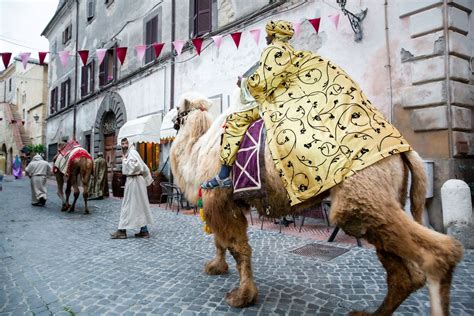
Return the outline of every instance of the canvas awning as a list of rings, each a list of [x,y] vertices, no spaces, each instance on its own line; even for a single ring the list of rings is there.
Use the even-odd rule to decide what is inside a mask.
[[[173,117],[174,119],[177,115],[177,109],[173,108],[164,116],[160,132],[160,137],[162,141],[171,140],[176,137],[177,132],[174,128]]]
[[[129,141],[129,143],[150,142],[151,143],[160,143],[160,131],[162,119],[160,114],[155,114],[142,117],[126,122],[120,129],[117,139],[119,145],[121,140],[126,137]]]

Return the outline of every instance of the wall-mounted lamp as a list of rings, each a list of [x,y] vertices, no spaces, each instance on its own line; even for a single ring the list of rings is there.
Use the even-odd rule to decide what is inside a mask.
[[[39,116],[36,112],[35,115],[33,117],[36,123],[37,121],[38,123],[39,117]]]

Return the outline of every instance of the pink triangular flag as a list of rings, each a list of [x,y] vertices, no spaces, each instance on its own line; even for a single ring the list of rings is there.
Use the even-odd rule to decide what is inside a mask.
[[[99,65],[101,65],[105,57],[105,55],[107,51],[107,49],[96,49],[96,53],[98,60]]]
[[[261,31],[260,29],[252,29],[254,30],[250,30],[250,32],[257,45],[259,44],[259,42]]]
[[[87,60],[89,55],[89,50],[81,50],[77,52],[79,55],[81,59],[84,66],[87,64]]]
[[[314,28],[317,34],[319,32],[320,22],[321,18],[316,18],[314,19],[310,19],[308,20],[312,25]]]
[[[184,46],[184,44],[187,42],[184,40],[177,40],[173,42],[173,45],[176,51],[178,57],[180,55]]]
[[[238,50],[238,48],[240,43],[242,32],[234,32],[236,33],[231,33],[231,36]]]
[[[336,29],[336,31],[338,26],[339,20],[339,14],[335,14],[337,15],[330,15],[329,18],[334,24]]]
[[[136,54],[139,61],[142,61],[144,56],[145,55],[147,46],[145,45],[137,45],[136,47],[135,45]]]
[[[42,64],[43,66],[44,62],[46,55],[50,52],[40,52],[38,53],[39,57],[39,62],[41,66]]]
[[[212,36],[212,38],[217,48],[219,49],[221,45],[223,40],[223,36],[221,35],[215,35],[217,36]]]
[[[24,69],[26,69],[29,58],[31,54],[32,53],[26,52],[24,53],[20,53],[19,55],[21,59],[21,61],[23,65]]]
[[[66,51],[62,51],[58,52],[61,63],[64,66],[62,67],[66,67],[68,63],[69,57],[69,52],[67,49]]]
[[[301,22],[297,22],[293,23],[294,32],[294,36],[295,38],[300,34],[301,30]]]

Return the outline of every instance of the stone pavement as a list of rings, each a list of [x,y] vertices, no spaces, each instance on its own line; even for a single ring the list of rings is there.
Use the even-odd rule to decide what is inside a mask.
[[[119,217],[120,201],[115,199],[90,201],[92,215],[82,215],[82,201],[80,201],[76,213],[60,213],[60,200],[54,194],[54,187],[49,187],[50,199],[45,208],[36,208],[30,205],[30,191],[28,179],[4,183],[0,198],[0,315],[134,315],[198,315],[269,315],[273,314],[302,315],[343,315],[352,309],[365,309],[372,311],[379,305],[386,291],[383,270],[372,249],[354,247],[343,244],[336,245],[351,250],[328,262],[289,253],[294,249],[316,241],[266,230],[260,230],[258,226],[249,228],[250,242],[254,250],[253,261],[254,272],[259,291],[258,304],[245,309],[230,308],[224,301],[224,294],[239,283],[234,261],[228,256],[230,267],[229,274],[224,276],[208,276],[203,273],[203,265],[214,256],[213,237],[202,233],[202,224],[198,217],[175,213],[156,207],[151,208],[157,223],[151,230],[152,238],[146,239],[109,240],[109,233],[115,230]],[[453,315],[474,315],[474,251],[467,251],[457,270],[453,281],[451,310]],[[426,287],[413,294],[397,311],[396,315],[429,315],[428,293]]]

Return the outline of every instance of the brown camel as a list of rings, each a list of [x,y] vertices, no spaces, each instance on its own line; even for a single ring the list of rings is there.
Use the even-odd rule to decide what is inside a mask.
[[[427,228],[421,225],[426,189],[426,177],[422,161],[415,151],[389,157],[358,172],[330,190],[332,204],[330,217],[332,224],[339,226],[349,235],[365,239],[375,246],[378,257],[387,272],[388,291],[381,305],[373,314],[390,316],[411,293],[428,283],[432,315],[449,315],[449,294],[453,271],[463,255],[463,248],[455,239]],[[225,256],[227,249],[235,259],[240,277],[240,286],[227,293],[226,300],[232,307],[245,307],[255,302],[258,294],[251,267],[251,248],[248,242],[246,213],[251,205],[256,207],[260,213],[275,218],[289,214],[294,214],[319,202],[325,196],[316,196],[313,200],[290,207],[285,190],[276,170],[268,149],[266,148],[266,165],[262,175],[268,196],[269,209],[263,208],[262,199],[248,200],[245,205],[234,203],[231,189],[203,190],[203,201],[206,221],[214,233],[216,250],[215,258],[205,265],[205,272],[210,275],[220,275],[229,271]],[[224,117],[220,117],[212,126],[209,114],[202,110],[211,104],[207,99],[191,99],[180,105],[176,127],[179,131],[171,149],[171,167],[176,180],[190,202],[197,203],[199,185],[219,171],[220,130]],[[407,195],[407,178],[410,170],[413,179],[410,191],[413,219],[406,215],[403,208]],[[353,312],[352,315],[365,315],[365,312]]]
[[[57,183],[57,193],[62,202],[62,212],[68,211],[70,212],[74,212],[76,203],[80,194],[80,192],[78,184],[79,176],[82,183],[84,203],[85,204],[84,213],[86,214],[90,214],[87,203],[89,194],[89,182],[91,174],[93,170],[93,162],[91,159],[84,157],[79,157],[71,162],[70,174],[67,178],[66,190],[65,192],[66,196],[64,196],[63,188],[65,175],[56,168],[55,169],[55,175]],[[71,206],[69,203],[69,199],[71,192],[71,187],[73,188],[74,194],[74,200]]]

